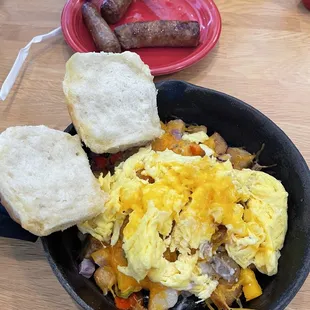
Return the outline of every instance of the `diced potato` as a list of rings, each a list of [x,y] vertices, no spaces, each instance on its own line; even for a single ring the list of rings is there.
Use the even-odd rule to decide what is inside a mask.
[[[177,130],[181,133],[183,134],[185,130],[185,124],[182,120],[178,119],[177,120],[173,120],[169,121],[166,125],[166,131],[170,133],[172,133],[172,131]]]
[[[161,127],[165,129],[165,133],[159,138],[155,139],[152,143],[152,149],[155,151],[163,151],[167,149],[171,150],[176,153],[185,156],[203,156],[206,154],[203,150],[198,144],[187,141],[181,139],[183,134],[185,130],[185,123],[181,120],[173,120],[164,125]],[[206,130],[205,126],[189,126],[190,130],[194,130],[193,128],[200,127],[201,131]],[[141,179],[144,176],[138,173],[137,174]]]
[[[172,147],[176,145],[178,142],[174,136],[169,133],[165,133],[159,138],[155,139],[152,143],[152,149],[155,151],[163,151],[167,149],[172,149]]]
[[[225,154],[228,147],[226,142],[219,133],[215,132],[214,134],[210,136],[208,140],[204,143],[206,145],[215,151],[216,154],[219,155]]]
[[[256,156],[252,154],[241,148],[231,147],[230,146],[227,150],[227,155],[228,153],[231,157],[231,162],[234,168],[240,170],[246,168],[248,168],[253,165],[253,161],[255,157]]]
[[[109,262],[110,252],[108,248],[103,248],[99,250],[92,253],[91,256],[91,257],[98,266],[102,267],[109,264]]]
[[[100,267],[95,271],[94,276],[95,281],[97,285],[98,285],[105,295],[107,294],[109,290],[112,290],[112,288],[116,283],[116,277],[114,273],[112,268],[109,266],[103,266],[105,267]]]

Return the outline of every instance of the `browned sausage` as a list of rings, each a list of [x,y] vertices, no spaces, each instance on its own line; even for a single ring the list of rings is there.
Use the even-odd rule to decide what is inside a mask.
[[[101,6],[101,16],[110,24],[114,24],[118,22],[123,16],[126,12],[132,2],[132,0],[104,0]]]
[[[115,35],[103,18],[102,18],[94,5],[88,2],[85,2],[82,7],[82,13],[83,19],[91,35],[98,50],[108,52],[121,52],[121,47]]]
[[[116,27],[115,30],[116,35],[123,49],[139,48],[144,47],[193,47],[199,45],[200,28],[199,23],[195,21],[177,21],[157,20],[159,21],[143,22],[139,22],[126,24]]]

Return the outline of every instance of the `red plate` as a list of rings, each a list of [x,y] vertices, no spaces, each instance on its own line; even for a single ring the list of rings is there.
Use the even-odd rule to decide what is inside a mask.
[[[201,31],[200,44],[194,48],[144,48],[130,50],[139,54],[141,58],[150,68],[153,75],[157,76],[172,73],[183,69],[195,63],[204,57],[214,46],[219,38],[221,30],[221,18],[218,9],[212,0],[134,0],[126,14],[118,24],[112,26],[112,28],[125,23],[140,21],[163,20],[195,20],[199,22]],[[81,12],[81,7],[85,0],[68,0],[64,7],[61,18],[61,24],[64,37],[69,46],[76,52],[90,52],[97,51],[89,33],[83,22]]]

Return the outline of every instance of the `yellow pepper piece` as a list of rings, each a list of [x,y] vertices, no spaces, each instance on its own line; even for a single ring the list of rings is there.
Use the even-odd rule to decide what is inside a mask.
[[[248,269],[243,269],[241,270],[240,279],[241,283],[243,286],[243,292],[247,301],[251,300],[258,297],[262,294],[262,290],[256,278],[255,274],[251,269],[247,268]]]
[[[211,136],[210,138],[203,143],[205,145],[214,151],[215,151],[215,142],[213,137]]]

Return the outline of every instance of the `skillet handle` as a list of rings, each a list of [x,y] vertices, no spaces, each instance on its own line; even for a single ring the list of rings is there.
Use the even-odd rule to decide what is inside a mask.
[[[19,224],[12,220],[6,211],[4,207],[0,204],[0,237],[4,237],[9,238],[22,240],[26,241],[35,242],[38,238],[38,237],[23,229]]]

